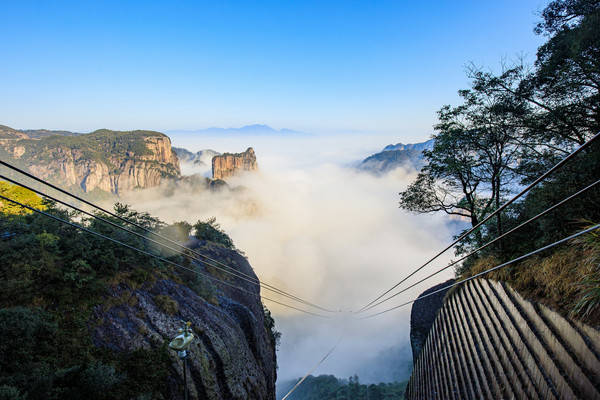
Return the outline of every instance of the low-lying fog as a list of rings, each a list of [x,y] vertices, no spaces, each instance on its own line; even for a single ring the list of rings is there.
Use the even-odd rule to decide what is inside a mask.
[[[241,152],[251,145],[255,150],[260,171],[231,179],[230,186],[245,186],[243,191],[197,194],[183,188],[166,198],[160,189],[147,190],[123,200],[168,222],[183,220],[192,222],[214,216],[240,249],[244,251],[257,274],[263,280],[311,301],[343,312],[330,319],[320,319],[267,302],[275,317],[277,329],[283,333],[278,354],[279,383],[302,376],[343,336],[341,343],[333,354],[315,373],[346,377],[358,373],[362,382],[376,382],[407,378],[411,361],[409,346],[409,328],[410,306],[367,320],[356,320],[346,312],[359,308],[396,282],[447,244],[455,230],[446,217],[439,215],[411,215],[398,208],[399,193],[415,175],[400,168],[380,178],[351,169],[352,163],[382,149],[385,145],[402,141],[400,137],[347,135],[311,136],[307,135],[256,137],[241,136],[213,137],[171,132],[172,145],[194,151],[212,149],[221,152]],[[400,296],[385,305],[395,305],[416,296],[430,286],[447,279],[453,274],[451,270],[428,283]],[[451,254],[423,271],[422,276],[447,262]],[[263,291],[264,295],[279,298],[272,293]]]

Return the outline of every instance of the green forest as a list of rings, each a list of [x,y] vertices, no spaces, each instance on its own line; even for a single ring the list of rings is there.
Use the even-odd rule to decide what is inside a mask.
[[[293,393],[292,398],[298,400],[377,400],[398,399],[403,397],[407,382],[401,382],[370,384],[361,384],[357,375],[353,376],[346,380],[337,378],[332,375],[326,375],[314,376],[310,375],[306,379]],[[287,390],[291,389],[297,382],[289,382]]]

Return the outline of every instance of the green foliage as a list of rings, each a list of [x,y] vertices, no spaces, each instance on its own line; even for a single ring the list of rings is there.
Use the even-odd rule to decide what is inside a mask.
[[[180,221],[166,226],[159,231],[164,236],[168,237],[173,240],[180,242],[187,242],[193,227],[192,225],[185,221]]]
[[[112,392],[112,398],[118,398],[129,399],[138,397],[152,399],[163,399],[167,398],[166,386],[171,363],[166,342],[163,346],[152,349],[141,349],[128,353],[115,355],[117,362],[117,372],[126,377]]]
[[[55,353],[69,349],[64,347],[66,338],[51,314],[41,309],[18,307],[0,309],[0,335],[3,339],[0,344],[0,352],[3,356],[0,360],[0,398],[16,399],[23,398],[19,393],[26,393],[27,399],[77,399],[83,397],[96,400],[112,398],[109,390],[123,380],[115,371],[114,367],[97,362],[89,365],[75,365],[68,368],[61,368]]]
[[[195,230],[194,236],[200,240],[204,240],[219,244],[227,248],[231,249],[235,249],[233,242],[229,236],[223,231],[218,223],[216,223],[216,218],[212,217],[205,221],[198,221],[192,226]]]
[[[190,276],[189,282],[191,282],[190,287],[201,297],[208,302],[214,305],[219,305],[219,301],[217,295],[217,289],[213,283],[212,280],[204,276],[197,274],[193,274],[193,276]]]
[[[275,322],[269,309],[263,304],[264,320],[265,328],[269,334],[272,343],[274,348],[274,351],[278,349],[279,347],[281,337],[282,333],[277,330],[275,326]]]
[[[332,375],[322,375],[315,377],[310,375],[303,383],[293,394],[293,398],[299,400],[371,400],[402,399],[408,382],[379,383],[378,385],[372,384],[368,385],[364,384],[360,384],[358,376],[354,375],[347,380],[341,380]]]
[[[96,348],[91,341],[90,330],[91,313],[95,306],[104,302],[108,285],[125,282],[133,287],[166,275],[189,284],[194,289],[194,282],[200,282],[199,276],[191,272],[189,277],[167,264],[35,213],[21,214],[0,214],[0,232],[10,233],[0,244],[1,263],[0,268],[0,358],[0,396],[12,399],[25,398],[29,400],[80,399],[99,400],[117,398],[136,398],[163,399],[168,397],[167,380],[171,363],[166,347],[120,353]],[[150,253],[155,253],[193,268],[188,259],[157,248],[142,237],[136,237],[101,222],[59,209],[53,204],[47,204],[47,212],[63,219],[78,223]],[[146,213],[140,213],[123,204],[116,204],[114,212],[149,229],[160,230],[167,225]],[[155,301],[167,313],[177,314],[177,303],[169,297],[156,296]],[[216,291],[204,277],[201,282],[207,283],[206,296],[217,304]],[[117,218],[101,215],[118,225],[124,223]],[[177,225],[189,230],[182,222]]]
[[[40,356],[52,350],[55,345],[55,337],[58,328],[50,314],[42,310],[20,307],[13,307],[0,309],[0,349],[1,359],[0,357],[1,372],[17,374],[30,367],[40,360]]]
[[[530,68],[520,63],[506,68],[498,75],[471,67],[468,73],[473,83],[469,89],[458,91],[464,103],[456,107],[446,106],[440,109],[433,150],[423,152],[428,164],[413,183],[401,195],[401,207],[416,212],[444,212],[468,218],[473,226],[499,207],[508,196],[513,179],[523,185],[531,182],[574,149],[600,132],[600,29],[600,2],[591,0],[554,0],[543,10],[541,22],[537,25],[536,32],[547,36],[547,41],[538,50],[536,63]],[[500,214],[480,228],[457,248],[458,255],[466,253],[526,221],[598,179],[600,175],[600,143],[596,142]],[[567,205],[522,228],[464,262],[457,270],[458,274],[466,274],[482,260],[493,259],[500,263],[558,240],[581,228],[580,219],[600,221],[600,189],[596,187]],[[595,292],[591,291],[586,299],[591,299]]]
[[[2,385],[1,387],[0,385],[0,400],[25,400],[25,397],[21,396],[20,392],[17,388],[10,386],[6,385]]]
[[[127,154],[131,158],[138,158],[142,156],[152,154],[146,145],[145,139],[149,137],[166,136],[162,133],[150,131],[132,131],[124,132],[101,129],[91,133],[72,136],[58,136],[58,135],[43,137],[37,140],[30,140],[28,139],[20,140],[17,144],[26,148],[26,152],[30,161],[35,161],[42,160],[49,161],[56,155],[60,154],[61,148],[67,148],[81,152],[83,157],[87,159],[104,162],[108,165],[112,165],[109,158],[113,154]]]
[[[177,314],[179,310],[179,306],[177,302],[173,299],[167,295],[158,295],[154,297],[154,301],[161,310],[169,315],[173,315]]]
[[[579,316],[584,319],[588,317],[600,307],[600,274],[596,272],[595,276],[588,278],[581,282],[581,284],[584,288],[584,293],[576,304],[573,309],[573,314]]]

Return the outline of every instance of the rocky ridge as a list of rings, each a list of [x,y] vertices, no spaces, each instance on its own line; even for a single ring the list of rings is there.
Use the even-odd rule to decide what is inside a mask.
[[[165,179],[179,178],[181,175],[179,161],[172,149],[169,137],[159,132],[147,131],[131,131],[125,132],[105,130],[99,130],[91,133],[72,136],[55,135],[42,137],[38,139],[31,138],[26,133],[9,129],[0,129],[0,146],[8,156],[37,176],[68,188],[77,188],[86,193],[97,189],[115,194],[132,189],[158,186]]]
[[[381,152],[373,154],[365,159],[358,165],[358,169],[372,173],[376,175],[384,174],[397,168],[402,167],[419,171],[425,165],[425,161],[423,157],[423,151],[432,149],[433,143],[433,139],[422,143],[405,144],[400,143],[387,145]]]
[[[226,153],[213,157],[212,162],[212,169],[213,179],[217,179],[224,180],[237,174],[243,171],[254,171],[258,169],[255,152],[251,146],[245,152],[236,154]]]

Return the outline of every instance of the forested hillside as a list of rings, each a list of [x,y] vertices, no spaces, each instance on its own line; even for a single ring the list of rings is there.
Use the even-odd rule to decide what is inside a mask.
[[[159,247],[98,220],[67,212],[23,189],[1,182],[0,194],[45,211],[51,215],[121,241],[128,245],[182,265],[184,269],[101,238],[3,200],[0,204],[0,253],[2,257],[0,272],[0,399],[178,399],[183,395],[181,360],[166,346],[184,321],[190,321],[196,336],[188,362],[190,399],[274,399],[276,373],[275,348],[278,336],[269,312],[261,303],[258,288],[240,279],[226,275],[207,265],[191,262],[189,258]],[[231,240],[213,221],[199,221],[193,226],[184,222],[168,225],[151,216],[117,203],[115,213],[146,228],[185,243],[194,230],[189,246],[250,276],[255,276],[246,259],[235,250]],[[123,222],[104,214],[105,219],[119,225]]]
[[[321,375],[316,377],[311,375],[295,390],[290,398],[298,400],[336,400],[340,399],[349,400],[384,400],[399,399],[403,397],[407,382],[402,382],[371,384],[360,384],[358,376],[352,376],[347,380],[339,379],[332,375]],[[296,384],[296,380],[282,385],[278,392],[284,394]]]

